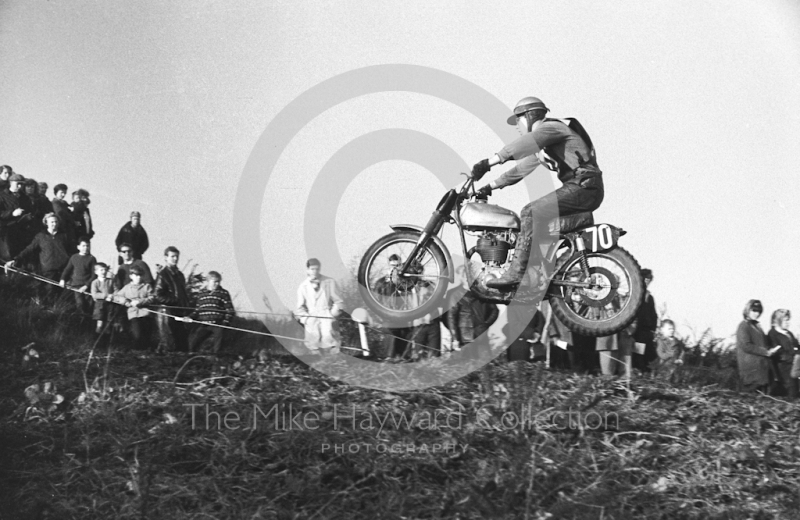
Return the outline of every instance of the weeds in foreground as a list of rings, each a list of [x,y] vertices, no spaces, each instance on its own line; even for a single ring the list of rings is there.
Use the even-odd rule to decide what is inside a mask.
[[[792,518],[799,509],[800,461],[798,405],[764,397],[738,394],[720,384],[677,388],[647,379],[634,380],[630,392],[616,380],[549,371],[538,365],[495,362],[459,380],[420,392],[392,393],[349,387],[296,361],[275,345],[236,346],[241,354],[257,349],[263,355],[243,361],[151,356],[125,349],[121,337],[98,343],[88,362],[95,335],[67,307],[53,318],[29,302],[29,288],[15,280],[0,280],[3,371],[0,389],[0,518],[236,518],[259,519],[320,518],[527,518],[531,519],[686,518]],[[34,340],[41,351],[40,359],[22,364],[20,348]],[[34,404],[24,390],[38,383],[40,400]]]

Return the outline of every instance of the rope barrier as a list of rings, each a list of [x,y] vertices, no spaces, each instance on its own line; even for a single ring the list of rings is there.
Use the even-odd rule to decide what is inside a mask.
[[[192,320],[191,322],[214,327],[265,336],[301,342],[306,343],[305,339],[297,338],[235,327],[196,320]],[[81,291],[72,287],[64,285],[36,274],[20,269],[5,265],[5,269],[36,280],[45,283],[80,294],[90,295],[89,291]],[[141,307],[151,313],[163,316],[185,322],[184,317],[176,316],[149,308]],[[365,324],[366,327],[405,342],[414,344],[413,340],[408,340],[369,326]],[[249,311],[226,311],[229,313],[241,313],[279,315],[281,316],[290,317],[285,314],[271,313],[261,313]],[[161,305],[156,306],[162,308],[181,310],[196,310],[192,307],[185,307]],[[310,317],[328,319],[335,319],[337,318],[309,315],[296,315],[296,317]],[[340,346],[339,348],[362,351],[363,349],[354,347],[344,346]],[[124,307],[128,307],[123,303],[112,300],[108,302]],[[416,344],[416,346],[426,348],[430,350],[437,350],[424,345]],[[356,322],[351,318],[347,318],[351,321]]]

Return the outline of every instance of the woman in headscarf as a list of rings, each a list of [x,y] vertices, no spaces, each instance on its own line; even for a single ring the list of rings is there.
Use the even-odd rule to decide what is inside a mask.
[[[765,393],[769,391],[770,381],[770,357],[779,350],[780,346],[769,348],[769,340],[759,324],[758,319],[764,310],[760,300],[749,300],[743,311],[744,320],[740,324],[737,330],[737,356],[739,375],[743,390],[750,392],[760,391]]]

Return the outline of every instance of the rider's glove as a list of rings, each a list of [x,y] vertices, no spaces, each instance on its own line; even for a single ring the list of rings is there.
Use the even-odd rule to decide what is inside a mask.
[[[477,181],[481,179],[485,173],[487,173],[490,169],[489,163],[488,159],[484,159],[475,164],[473,167],[471,174],[474,180]]]
[[[492,192],[492,188],[490,184],[487,184],[480,188],[477,192],[477,196],[482,197],[488,197]]]

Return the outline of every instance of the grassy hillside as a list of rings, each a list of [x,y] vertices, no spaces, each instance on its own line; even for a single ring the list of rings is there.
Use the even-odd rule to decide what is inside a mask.
[[[678,389],[650,380],[636,380],[629,390],[617,380],[545,370],[538,365],[496,362],[456,382],[426,391],[394,394],[346,386],[304,365],[265,339],[241,338],[235,355],[218,360],[155,355],[128,350],[122,337],[96,346],[91,323],[83,323],[64,305],[41,308],[27,280],[0,278],[0,519],[206,518],[267,519],[314,518],[461,518],[598,519],[662,518],[743,519],[796,518],[800,507],[800,407],[771,398],[736,394],[729,358],[706,356],[694,360],[708,365],[692,372],[692,383],[706,385]],[[24,362],[21,347],[34,341],[41,358]],[[247,355],[264,347],[260,358]]]

